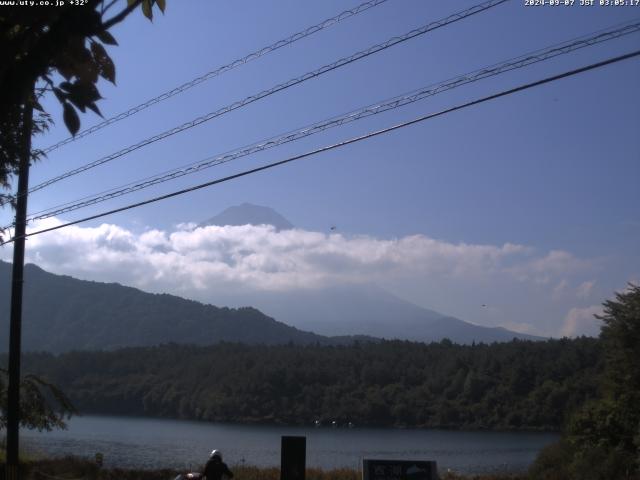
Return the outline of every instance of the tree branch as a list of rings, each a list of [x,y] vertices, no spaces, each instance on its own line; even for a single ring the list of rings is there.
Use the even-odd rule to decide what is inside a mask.
[[[100,13],[104,14],[105,13],[119,1],[117,0],[113,0],[106,6],[104,6],[104,0],[102,4],[103,5],[102,12]]]
[[[135,0],[132,4],[128,5],[124,10],[115,16],[103,23],[104,30],[108,30],[108,29],[124,20],[127,16],[141,4],[143,0]]]

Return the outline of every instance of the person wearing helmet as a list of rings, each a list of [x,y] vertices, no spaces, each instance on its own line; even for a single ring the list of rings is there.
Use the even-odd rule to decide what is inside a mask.
[[[222,453],[218,450],[213,450],[210,455],[209,459],[205,465],[204,474],[206,480],[222,480],[223,476],[225,476],[229,478],[233,478],[233,473],[229,469],[227,465],[222,461]]]

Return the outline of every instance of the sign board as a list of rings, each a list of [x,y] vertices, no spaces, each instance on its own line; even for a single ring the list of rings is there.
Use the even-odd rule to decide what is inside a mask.
[[[438,480],[437,469],[437,465],[435,461],[390,460],[370,459],[363,459],[363,480]]]
[[[306,437],[302,436],[281,436],[281,480],[305,480],[306,454]]]

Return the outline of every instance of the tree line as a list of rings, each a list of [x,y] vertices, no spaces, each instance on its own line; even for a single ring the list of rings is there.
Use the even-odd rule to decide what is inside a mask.
[[[267,423],[301,425],[318,422],[370,426],[558,430],[566,423],[568,413],[597,396],[599,376],[603,367],[602,349],[597,339],[585,338],[536,342],[515,340],[508,343],[457,345],[447,340],[429,344],[394,341],[338,346],[307,345],[261,346],[227,343],[204,347],[171,344],[154,347],[130,348],[110,352],[32,353],[24,356],[24,368],[60,386],[80,412],[154,416],[222,422]]]

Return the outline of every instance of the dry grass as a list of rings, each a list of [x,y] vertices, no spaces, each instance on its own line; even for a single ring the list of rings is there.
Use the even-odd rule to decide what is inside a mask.
[[[171,469],[146,470],[124,469],[101,469],[92,461],[75,457],[67,457],[63,458],[32,460],[24,463],[24,473],[22,477],[26,480],[173,480],[181,472]],[[235,475],[233,480],[280,480],[280,471],[278,467],[264,468],[249,466],[234,466],[233,470]],[[359,471],[345,468],[328,470],[309,468],[306,473],[306,480],[360,480],[362,475]],[[496,475],[466,476],[450,473],[441,474],[441,480],[526,480],[527,476],[519,475]],[[0,465],[0,478],[4,478],[4,461]]]
[[[522,474],[494,474],[476,475],[466,476],[448,472],[440,475],[440,480],[527,480],[530,478],[526,475]]]

